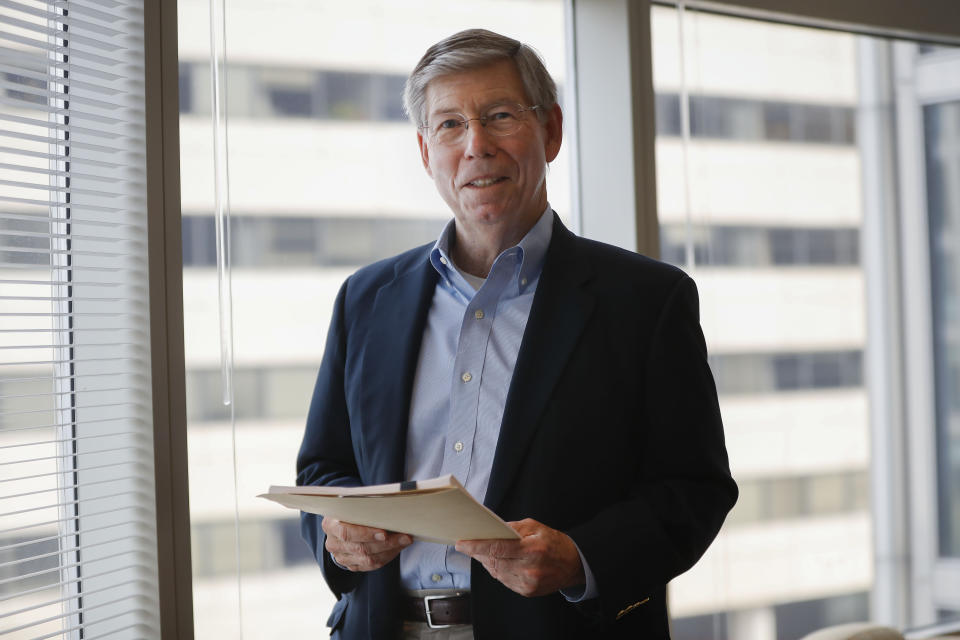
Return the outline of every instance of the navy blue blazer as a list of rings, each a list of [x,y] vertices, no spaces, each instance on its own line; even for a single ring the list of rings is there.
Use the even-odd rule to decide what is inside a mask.
[[[556,221],[510,386],[485,504],[507,521],[531,518],[570,534],[590,564],[601,596],[584,604],[570,604],[559,593],[528,599],[505,588],[474,560],[471,575],[474,632],[476,638],[669,638],[665,592],[667,582],[693,565],[715,537],[738,492],[729,469],[715,387],[698,318],[698,298],[694,282],[679,269],[622,249],[577,237]],[[438,276],[428,260],[430,244],[363,268],[346,280],[338,294],[297,463],[298,484],[363,485],[401,481],[412,386],[424,327]],[[351,573],[334,565],[325,549],[319,516],[302,514],[302,531],[338,601],[328,622],[337,638],[394,639],[399,632],[399,560],[370,573]]]

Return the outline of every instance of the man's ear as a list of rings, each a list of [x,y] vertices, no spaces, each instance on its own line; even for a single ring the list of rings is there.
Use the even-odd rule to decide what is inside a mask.
[[[545,156],[548,163],[553,161],[558,154],[561,147],[563,130],[562,124],[563,118],[562,111],[559,104],[555,104],[547,113],[547,119],[544,125],[546,133],[545,144]]]
[[[432,172],[429,163],[429,151],[428,146],[421,133],[418,130],[417,139],[423,165],[428,175],[432,178]]]

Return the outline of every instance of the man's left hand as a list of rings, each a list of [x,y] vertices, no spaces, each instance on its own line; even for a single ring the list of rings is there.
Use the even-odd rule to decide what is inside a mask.
[[[528,518],[520,521],[506,523],[522,536],[520,540],[485,540],[457,541],[456,550],[478,560],[494,578],[515,592],[528,597],[545,595],[561,589],[584,585],[585,575],[578,551],[571,538],[565,534]]]

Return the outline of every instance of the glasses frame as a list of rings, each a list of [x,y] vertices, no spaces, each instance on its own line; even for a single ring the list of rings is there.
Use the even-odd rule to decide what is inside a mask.
[[[450,112],[445,115],[457,116],[459,125],[463,127],[458,139],[454,142],[440,142],[437,133],[440,129],[434,131],[430,129],[429,123],[423,122],[418,128],[430,139],[439,144],[448,145],[455,145],[460,143],[469,129],[469,123],[474,120],[479,121],[484,130],[494,137],[507,137],[515,134],[520,128],[506,133],[502,133],[486,128],[490,116],[486,115],[470,118],[459,112]],[[486,107],[485,112],[500,106],[511,105],[519,108],[519,116],[528,112],[536,112],[544,108],[541,104],[526,106],[520,103],[508,102],[499,102]],[[526,119],[521,119],[518,123],[523,124]]]

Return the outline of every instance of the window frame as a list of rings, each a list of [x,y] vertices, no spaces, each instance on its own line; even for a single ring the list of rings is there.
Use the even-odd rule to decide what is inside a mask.
[[[147,239],[153,411],[157,554],[158,561],[159,621],[162,637],[192,640],[194,635],[188,480],[182,285],[182,248],[181,244],[177,3],[160,0],[144,0],[145,98],[148,235]]]

